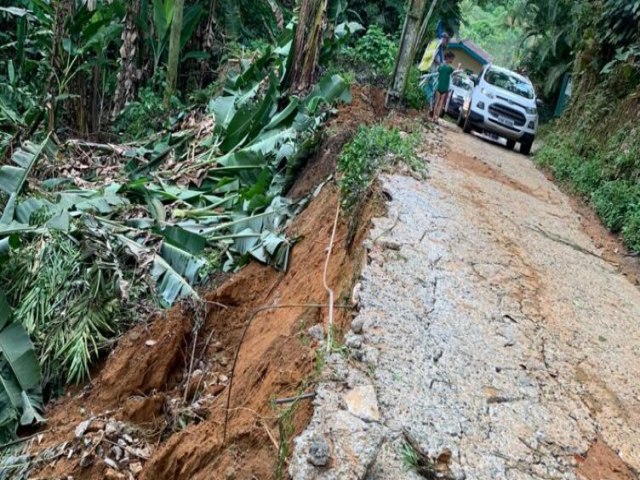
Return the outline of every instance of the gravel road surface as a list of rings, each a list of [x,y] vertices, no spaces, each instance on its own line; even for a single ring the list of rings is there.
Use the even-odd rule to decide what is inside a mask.
[[[491,480],[504,479],[635,479],[640,463],[640,290],[607,259],[584,229],[569,199],[532,164],[531,159],[445,125],[440,134],[448,153],[429,158],[429,178],[425,181],[398,175],[382,177],[383,188],[389,197],[387,217],[375,220],[369,239],[369,259],[358,288],[359,312],[345,341],[350,354],[334,354],[328,359],[325,380],[319,386],[312,423],[296,441],[290,472],[294,479],[399,479],[438,478]],[[411,452],[427,455],[419,469],[411,468]]]

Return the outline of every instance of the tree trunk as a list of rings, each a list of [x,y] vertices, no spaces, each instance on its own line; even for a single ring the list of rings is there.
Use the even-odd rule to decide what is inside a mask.
[[[288,84],[292,92],[300,92],[309,89],[314,83],[319,56],[322,47],[328,0],[302,0],[300,8],[299,20],[296,30],[293,46],[294,50],[292,63],[290,68]]]
[[[53,4],[54,8],[52,31],[53,33],[51,42],[50,61],[50,72],[45,89],[48,96],[45,107],[47,112],[47,128],[49,132],[54,131],[56,122],[56,98],[61,92],[58,91],[56,79],[63,69],[61,55],[61,46],[64,30],[64,20],[67,15],[70,15],[71,8],[67,1],[58,1]]]
[[[136,94],[138,82],[140,78],[140,72],[137,66],[139,33],[136,22],[141,12],[141,1],[132,1],[127,6],[127,10],[124,22],[124,28],[121,35],[122,44],[120,50],[119,71],[117,75],[117,81],[113,101],[112,117],[115,118],[127,102],[134,100]]]
[[[425,34],[434,11],[437,4],[439,0],[432,0],[429,10],[422,23],[417,41],[415,46],[416,50],[422,43],[424,39]],[[413,60],[415,60],[415,52],[414,50]]]
[[[391,84],[387,96],[387,107],[392,103],[401,101],[405,91],[410,69],[415,58],[416,47],[420,40],[420,32],[423,18],[426,6],[426,0],[410,0],[410,2],[405,21],[398,54],[395,65]],[[433,0],[432,7],[434,6],[437,0]]]
[[[167,80],[164,101],[165,108],[169,108],[171,99],[175,91],[177,82],[181,37],[183,18],[184,0],[175,0],[174,7],[173,19],[171,24],[170,41],[168,56],[167,75]]]

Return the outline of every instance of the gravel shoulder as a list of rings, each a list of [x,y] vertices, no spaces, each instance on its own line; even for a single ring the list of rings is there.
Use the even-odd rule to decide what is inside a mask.
[[[345,340],[348,354],[334,353],[327,361],[323,382],[319,385],[312,422],[296,442],[289,473],[296,479],[417,478],[494,479],[634,479],[640,469],[640,337],[640,292],[605,255],[585,230],[569,199],[537,170],[530,159],[444,125],[443,132],[447,155],[430,157],[430,179],[423,181],[400,175],[382,176],[383,189],[389,197],[387,218],[376,219],[367,243],[368,259],[358,291],[359,311]],[[407,438],[430,459],[421,476],[407,463]]]

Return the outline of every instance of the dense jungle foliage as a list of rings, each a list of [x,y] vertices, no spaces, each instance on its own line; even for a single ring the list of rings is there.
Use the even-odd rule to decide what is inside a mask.
[[[549,84],[561,72],[573,73],[572,100],[569,110],[552,127],[536,157],[539,163],[552,171],[556,179],[565,184],[592,204],[606,226],[615,233],[620,233],[628,246],[636,252],[640,251],[640,131],[639,113],[640,83],[640,1],[605,0],[598,2],[566,2],[566,10],[560,10],[561,5],[550,5],[548,14],[539,16],[554,24],[547,29],[549,38],[559,38],[560,45],[548,47],[550,54],[544,66],[542,56],[530,57],[532,66],[543,65],[535,71],[538,76],[547,72]]]
[[[286,270],[291,242],[284,234],[285,224],[307,201],[292,202],[283,196],[302,162],[313,149],[331,104],[349,100],[349,87],[339,75],[323,75],[321,65],[351,34],[343,1],[329,1],[319,37],[308,39],[298,36],[292,2],[260,1],[186,2],[178,0],[124,1],[20,0],[0,5],[0,211],[0,440],[14,435],[17,426],[39,421],[44,400],[57,394],[66,383],[84,380],[93,364],[120,333],[158,307],[167,307],[187,296],[199,300],[197,289],[217,270],[234,271],[252,258]],[[308,67],[294,61],[300,41],[318,45],[328,57],[314,58]]]

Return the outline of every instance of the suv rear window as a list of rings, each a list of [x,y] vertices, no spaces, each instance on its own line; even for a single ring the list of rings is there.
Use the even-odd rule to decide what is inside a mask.
[[[511,74],[507,72],[493,69],[489,69],[486,73],[484,79],[490,84],[508,91],[528,99],[534,99],[534,91],[532,85]]]

